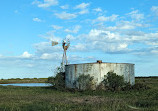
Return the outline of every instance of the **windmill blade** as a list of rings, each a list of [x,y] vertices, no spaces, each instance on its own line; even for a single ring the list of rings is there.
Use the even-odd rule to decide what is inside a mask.
[[[54,46],[58,44],[58,42],[54,41],[52,41],[52,46]]]

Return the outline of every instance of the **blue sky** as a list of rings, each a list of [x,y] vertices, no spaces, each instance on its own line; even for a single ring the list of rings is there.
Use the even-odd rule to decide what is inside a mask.
[[[51,45],[52,40],[60,43],[65,38],[70,39],[71,45],[67,53],[68,57],[69,63],[77,63],[94,62],[97,60],[103,60],[104,62],[133,63],[135,64],[135,76],[157,76],[158,74],[158,24],[158,0],[84,0],[0,0],[0,42],[1,40],[0,49],[0,78],[17,78],[48,77],[54,75],[54,69],[61,64],[62,53],[63,53],[61,44],[53,47]]]

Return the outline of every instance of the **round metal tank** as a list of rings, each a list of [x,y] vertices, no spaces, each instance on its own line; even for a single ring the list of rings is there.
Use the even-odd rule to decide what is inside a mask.
[[[98,85],[103,81],[104,77],[108,72],[112,71],[118,75],[123,75],[125,81],[131,84],[132,85],[136,84],[135,83],[134,65],[135,64],[127,63],[103,63],[102,61],[98,61],[95,63],[91,63],[75,64],[70,64],[65,66],[65,72],[66,82],[66,86],[70,88],[75,88],[74,83],[80,75],[85,74],[83,75],[88,75],[93,76],[96,83],[96,85]]]

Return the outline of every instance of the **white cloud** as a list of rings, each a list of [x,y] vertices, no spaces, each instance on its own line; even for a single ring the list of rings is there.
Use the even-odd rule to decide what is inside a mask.
[[[73,51],[75,52],[78,51],[76,52],[81,51],[87,51],[87,44],[82,43],[78,43],[75,45],[70,47],[70,51]]]
[[[34,64],[26,64],[26,66],[31,68],[35,66]]]
[[[40,58],[42,59],[49,60],[51,59],[56,60],[60,60],[62,57],[62,55],[58,53],[45,53],[43,54],[42,54]]]
[[[77,17],[77,15],[75,14],[64,12],[60,13],[55,13],[55,16],[61,19],[72,19]]]
[[[135,10],[131,12],[126,15],[130,15],[132,19],[140,20],[144,19],[144,14],[139,13],[139,11],[137,10]]]
[[[62,51],[62,47],[61,44],[55,46],[51,46],[51,42],[42,42],[34,44],[34,48],[36,49],[36,54],[40,55],[44,53],[47,53],[58,52]]]
[[[119,34],[115,33],[116,34],[109,32],[111,31],[99,30],[95,29],[91,29],[87,37],[88,40],[89,41],[112,41],[120,39],[119,38]]]
[[[20,57],[23,58],[29,58],[33,57],[33,55],[28,53],[26,50]]]
[[[33,21],[38,22],[42,22],[42,20],[38,18],[33,18]]]
[[[158,50],[151,50],[151,53],[158,54]]]
[[[103,16],[99,16],[96,20],[93,21],[105,22],[103,21],[115,21],[117,19],[118,15],[114,14],[112,15],[107,17]]]
[[[158,15],[158,6],[152,6],[151,10],[157,17]]]
[[[123,44],[119,44],[119,48],[122,49],[123,49],[127,48],[128,44],[126,43],[121,43]]]
[[[113,33],[109,31],[102,30],[92,29],[89,33],[87,37],[86,36],[86,41],[88,41],[87,47],[91,47],[92,50],[99,50],[109,53],[118,53],[127,52],[130,50],[126,47],[128,47],[128,42],[124,40],[122,40],[120,33]]]
[[[44,0],[43,2],[36,0],[33,2],[31,3],[34,4],[38,6],[38,7],[45,8],[56,5],[58,5],[58,0]]]
[[[88,9],[84,9],[80,11],[79,14],[82,14],[80,15],[85,14],[89,13],[89,10]]]
[[[128,21],[123,21],[117,24],[117,29],[135,29],[136,26],[134,25],[135,24]]]
[[[75,25],[77,26],[73,27],[73,29],[65,29],[64,31],[68,33],[76,33],[80,30],[81,26],[79,25]]]
[[[98,12],[102,12],[102,9],[100,8],[96,8],[92,10],[94,10],[94,11]]]
[[[66,39],[69,39],[71,42],[71,40],[75,40],[75,37],[72,35],[68,34],[67,36],[66,34]]]
[[[44,38],[50,41],[55,41],[59,42],[63,39],[60,37],[55,36],[54,31],[48,31],[46,34],[42,35],[39,36],[43,38]]]
[[[69,5],[62,5],[64,6],[60,6],[60,8],[64,9],[68,9],[69,7]]]
[[[54,28],[52,29],[58,30],[64,28],[61,26],[56,25],[52,25],[50,26]]]
[[[75,9],[85,9],[86,8],[91,4],[87,3],[82,3],[80,4],[76,6],[75,5]]]
[[[132,21],[120,21],[118,22],[117,22],[115,26],[104,27],[106,28],[104,29],[111,31],[124,30],[130,30],[142,27],[142,28],[150,26],[148,25],[150,24],[147,24],[143,23],[145,24],[141,23]]]

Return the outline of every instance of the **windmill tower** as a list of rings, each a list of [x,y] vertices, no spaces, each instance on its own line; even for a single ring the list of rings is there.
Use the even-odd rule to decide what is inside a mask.
[[[65,71],[65,65],[68,65],[68,62],[66,52],[68,49],[70,45],[70,43],[69,39],[65,39],[62,41],[62,45],[64,52],[63,50],[63,55],[61,65],[62,71]],[[52,46],[54,46],[58,44],[58,42],[54,41],[52,41]]]

